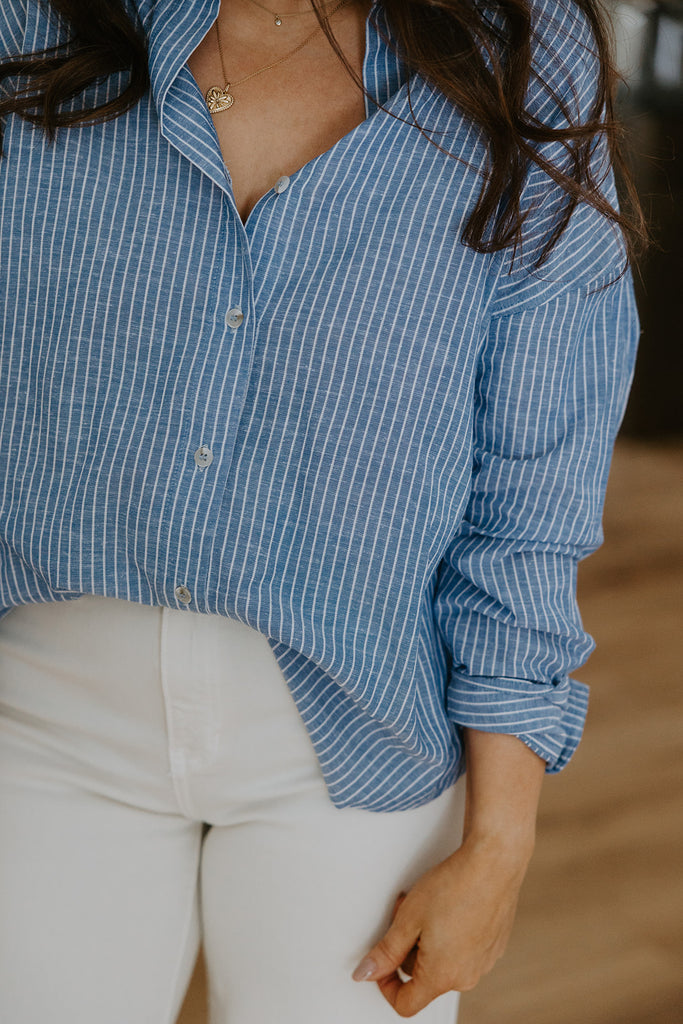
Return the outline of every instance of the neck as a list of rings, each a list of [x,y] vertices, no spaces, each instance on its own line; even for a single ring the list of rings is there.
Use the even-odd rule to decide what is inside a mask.
[[[259,0],[268,11],[257,6],[250,0],[222,0],[218,19],[225,46],[227,39],[244,54],[255,54],[255,60],[266,51],[277,55],[289,49],[319,28],[310,0]],[[348,27],[365,23],[373,0],[350,0],[331,16],[330,23],[333,32],[342,31]],[[310,55],[317,50],[327,53],[330,44],[320,29],[318,39],[314,39],[307,45],[306,54]],[[331,14],[339,0],[335,0],[324,13]],[[296,9],[306,11],[306,15],[291,17]],[[279,28],[274,23],[275,14],[282,19]]]
[[[271,11],[280,15],[284,18],[288,15],[294,15],[301,16],[301,22],[310,20],[313,24],[316,20],[314,9],[311,0],[259,0],[258,2]],[[228,9],[245,8],[260,12],[263,17],[269,17],[269,13],[249,0],[227,0]],[[339,0],[320,0],[319,5],[324,13],[332,9]],[[347,5],[353,6],[353,0]]]

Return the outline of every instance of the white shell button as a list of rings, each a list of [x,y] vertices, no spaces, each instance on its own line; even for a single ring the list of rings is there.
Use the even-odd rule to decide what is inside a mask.
[[[230,327],[234,329],[238,328],[242,323],[244,319],[244,314],[238,307],[234,307],[229,309],[226,315],[226,324]]]
[[[208,446],[202,445],[194,452],[194,460],[197,466],[201,469],[208,467],[213,462],[213,454]]]

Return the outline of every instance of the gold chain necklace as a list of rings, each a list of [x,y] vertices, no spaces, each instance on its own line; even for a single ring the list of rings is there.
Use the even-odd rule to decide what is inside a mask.
[[[275,26],[280,27],[283,23],[283,15],[277,13],[264,5],[257,0],[250,0],[250,2],[270,14],[274,19]],[[307,10],[296,12],[292,12],[285,15],[288,20],[293,17],[307,15],[315,12],[312,6]],[[321,5],[321,10],[323,11],[332,6],[332,2],[327,4]]]
[[[223,89],[217,86],[212,86],[207,92],[205,97],[208,108],[211,113],[216,113],[230,108],[236,100],[230,91],[234,86],[239,85],[260,74],[277,66],[292,57],[311,41],[321,28],[319,24],[300,44],[284,56],[273,62],[249,74],[236,82],[230,83],[227,79],[217,19],[215,23],[219,52],[223,74],[226,83]],[[352,0],[340,0],[326,16],[325,21],[338,10],[348,4]]]

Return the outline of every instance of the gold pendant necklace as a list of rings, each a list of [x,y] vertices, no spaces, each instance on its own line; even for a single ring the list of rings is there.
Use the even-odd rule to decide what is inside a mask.
[[[293,56],[312,40],[317,33],[322,30],[320,24],[296,47],[284,56],[273,62],[249,74],[236,82],[231,83],[227,80],[217,18],[215,24],[221,65],[226,83],[224,87],[214,86],[210,87],[205,96],[208,109],[212,114],[227,110],[234,104],[235,99],[230,90],[256,76],[279,65]],[[352,0],[340,0],[323,20],[327,21],[329,17]]]
[[[215,86],[210,88],[206,94],[206,100],[208,108],[211,113],[216,113],[230,108],[234,102],[234,98],[230,92],[230,83],[226,83],[225,89]]]

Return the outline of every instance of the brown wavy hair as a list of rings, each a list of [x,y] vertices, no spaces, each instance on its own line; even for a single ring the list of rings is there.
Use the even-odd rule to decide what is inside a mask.
[[[594,101],[588,115],[579,124],[558,92],[543,82],[570,127],[552,128],[532,116],[525,108],[529,84],[539,73],[533,61],[534,32],[531,0],[490,0],[485,9],[472,0],[382,0],[382,5],[397,40],[400,56],[409,69],[433,84],[479,128],[487,144],[488,161],[480,194],[463,230],[462,241],[480,252],[493,252],[521,244],[525,214],[521,207],[522,192],[530,162],[539,166],[566,192],[567,200],[535,264],[540,267],[558,241],[578,203],[588,203],[622,230],[629,259],[648,242],[648,232],[623,150],[623,127],[615,116],[614,103],[619,76],[612,59],[608,22],[597,0],[572,0],[590,26],[597,66]],[[51,49],[15,56],[0,63],[0,81],[12,75],[27,76],[30,82],[0,101],[0,117],[11,112],[42,128],[52,144],[57,127],[111,120],[131,109],[149,89],[147,42],[141,24],[126,11],[122,0],[50,0],[51,8],[66,19],[72,33],[70,40]],[[115,99],[88,109],[63,111],[58,108],[100,78],[129,69],[128,84]],[[598,139],[606,138],[621,188],[621,209],[615,209],[605,198],[591,171],[591,157]],[[353,81],[365,92],[363,82],[346,60],[316,0],[311,0],[322,28]],[[540,144],[560,141],[567,158],[564,170],[539,153]],[[418,123],[417,127],[440,151],[445,151]]]

